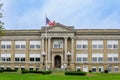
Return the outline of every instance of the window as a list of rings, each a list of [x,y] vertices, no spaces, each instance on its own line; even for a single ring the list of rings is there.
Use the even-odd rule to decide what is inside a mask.
[[[34,41],[30,41],[30,49],[40,49],[41,41],[33,40]]]
[[[95,49],[103,49],[103,40],[92,40],[92,48]]]
[[[92,60],[93,61],[97,61],[97,57],[93,57]]]
[[[53,48],[63,48],[63,40],[61,39],[54,39],[53,42]]]
[[[108,57],[108,61],[112,61],[112,57]]]
[[[92,61],[95,62],[103,62],[103,54],[101,53],[93,53],[92,56]]]
[[[118,66],[114,66],[114,72],[118,72],[119,71]]]
[[[118,54],[117,53],[113,54],[115,53],[111,54],[108,54],[108,61],[111,62],[117,62],[118,60]]]
[[[76,61],[79,62],[87,62],[88,60],[88,54],[76,54]]]
[[[103,61],[103,57],[98,57],[98,61]]]
[[[16,53],[15,56],[15,61],[18,62],[24,62],[25,60],[25,54],[20,53]]]
[[[118,40],[107,40],[107,48],[110,49],[118,49]]]
[[[92,72],[96,72],[96,67],[92,67]]]
[[[87,49],[88,47],[88,41],[86,40],[77,40],[76,43],[76,48],[79,49]]]
[[[26,47],[26,41],[15,41],[15,48],[18,49],[25,49]]]
[[[11,49],[11,41],[1,41],[1,48],[4,49]]]
[[[11,61],[11,54],[7,53],[2,53],[1,56],[1,61],[6,61],[4,62],[8,61]]]
[[[81,62],[81,60],[82,62],[81,57],[77,57],[77,62]]]
[[[40,54],[30,53],[30,62],[40,62]]]

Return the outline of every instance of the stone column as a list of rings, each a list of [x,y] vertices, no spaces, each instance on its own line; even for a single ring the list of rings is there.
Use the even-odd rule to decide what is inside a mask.
[[[65,53],[64,54],[65,58],[64,56],[65,59],[63,60],[67,61],[67,56],[66,58],[67,50],[67,41],[68,37],[63,38],[65,39]]]
[[[71,38],[71,61],[74,61],[74,38]]]
[[[50,60],[51,54],[50,56],[51,48],[51,38],[48,38],[48,61],[52,61]]]
[[[41,43],[42,47],[41,46],[42,53],[44,50],[44,37],[42,37],[42,45]]]

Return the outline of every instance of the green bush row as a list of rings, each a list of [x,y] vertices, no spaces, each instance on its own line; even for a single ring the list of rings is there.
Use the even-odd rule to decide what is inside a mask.
[[[66,70],[65,75],[86,75],[87,73],[86,72],[78,71],[67,71]]]
[[[31,70],[22,70],[22,74],[28,73],[32,73],[45,74],[49,74],[53,72],[51,71],[43,71]]]
[[[17,70],[13,69],[1,69],[0,72],[17,72]]]

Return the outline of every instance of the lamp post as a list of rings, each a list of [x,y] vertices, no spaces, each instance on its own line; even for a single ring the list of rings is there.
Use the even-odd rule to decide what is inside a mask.
[[[71,58],[71,54],[68,50],[66,57],[67,55],[67,62],[68,60],[67,67],[68,65],[67,69],[70,70],[70,64]]]
[[[44,52],[42,52],[43,61],[42,66],[43,64],[43,70],[45,70],[46,64],[45,66],[45,61],[46,53]]]

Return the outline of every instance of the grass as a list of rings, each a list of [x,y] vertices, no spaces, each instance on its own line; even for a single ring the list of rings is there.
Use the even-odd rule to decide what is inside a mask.
[[[53,72],[53,73],[49,75],[35,74],[22,74],[19,72],[15,72],[9,73],[11,72],[7,73],[9,72],[2,72],[4,73],[0,73],[0,80],[120,80],[120,73],[107,73],[109,74],[101,73],[88,73],[87,76],[70,76],[66,75],[65,77],[64,72]]]

